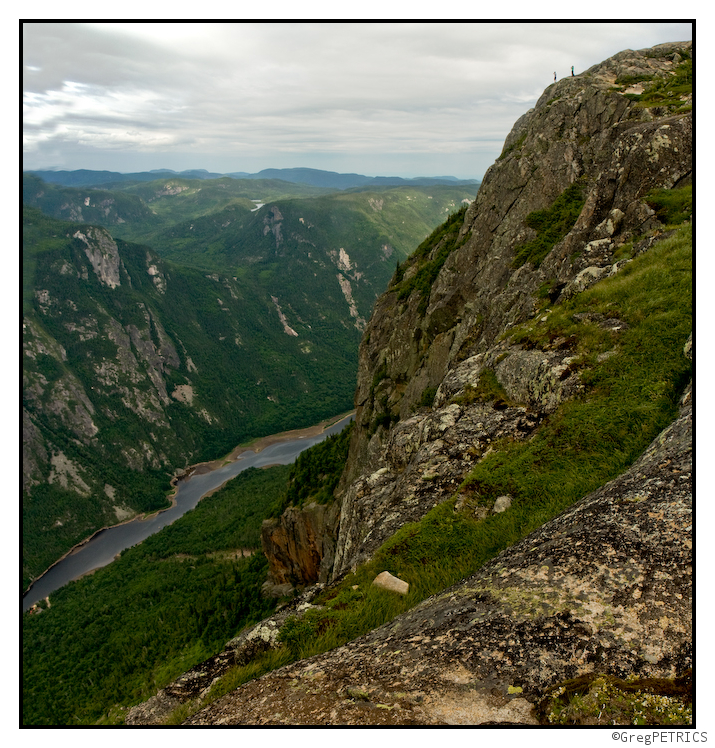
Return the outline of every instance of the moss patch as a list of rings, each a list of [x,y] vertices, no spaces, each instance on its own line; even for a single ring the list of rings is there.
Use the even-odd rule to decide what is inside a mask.
[[[622,680],[608,675],[588,674],[554,686],[549,690],[537,709],[542,724],[582,725],[692,725],[692,675],[689,671],[681,677],[673,679],[651,678]]]
[[[654,190],[646,196],[645,201],[650,207],[656,211],[656,217],[665,224],[679,224],[692,218],[692,185],[679,188]]]
[[[507,407],[513,404],[509,399],[503,387],[499,382],[494,372],[490,369],[486,369],[481,372],[476,387],[468,383],[465,387],[462,395],[454,398],[452,402],[462,405],[471,405],[478,402],[487,403],[493,403],[495,408],[499,409]]]

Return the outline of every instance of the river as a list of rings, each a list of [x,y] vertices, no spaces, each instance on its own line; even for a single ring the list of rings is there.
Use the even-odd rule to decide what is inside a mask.
[[[201,499],[241,472],[251,467],[259,468],[279,464],[284,465],[292,463],[301,452],[342,430],[354,416],[348,415],[322,431],[319,427],[293,432],[286,432],[259,440],[256,449],[236,449],[231,455],[227,464],[215,463],[205,463],[190,471],[186,478],[178,479],[172,506],[145,519],[137,519],[99,531],[88,541],[77,547],[36,580],[23,597],[23,611],[69,582],[112,562],[121,551],[139,543],[165,527],[196,506]]]

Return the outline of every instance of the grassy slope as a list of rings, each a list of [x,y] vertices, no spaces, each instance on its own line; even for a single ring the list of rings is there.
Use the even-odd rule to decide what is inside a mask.
[[[575,335],[586,392],[579,399],[564,403],[542,426],[534,439],[524,443],[506,443],[474,468],[460,489],[477,501],[509,492],[515,499],[511,509],[478,522],[469,516],[469,500],[460,514],[453,511],[457,496],[431,510],[421,521],[405,526],[380,548],[372,560],[344,578],[339,585],[314,601],[325,609],[309,611],[301,620],[289,620],[280,634],[286,646],[229,673],[212,690],[205,703],[278,666],[337,647],[374,628],[475,571],[488,560],[627,468],[676,415],[678,399],[691,375],[691,362],[683,355],[683,347],[692,329],[692,228],[689,223],[631,263],[614,278],[603,281],[562,306],[554,308],[544,324],[526,323],[510,331],[511,339],[539,346],[556,337]],[[571,317],[580,312],[617,316],[631,325],[615,346],[610,332],[590,323],[576,324]],[[387,570],[411,584],[405,599],[377,589],[371,583],[377,573]],[[598,363],[597,354],[610,349],[616,353]],[[188,707],[183,707],[176,719],[188,717]]]

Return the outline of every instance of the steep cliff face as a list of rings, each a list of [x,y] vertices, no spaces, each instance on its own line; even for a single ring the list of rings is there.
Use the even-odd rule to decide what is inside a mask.
[[[434,547],[458,549],[460,544],[428,545],[441,516],[445,537],[467,532],[460,516],[487,530],[476,538],[488,545],[511,524],[531,527],[509,548],[450,580],[463,579],[352,642],[282,668],[246,684],[194,714],[189,724],[688,724],[692,659],[692,394],[688,382],[692,352],[689,223],[668,230],[652,196],[655,189],[686,196],[692,173],[690,94],[673,86],[690,58],[690,44],[670,44],[638,52],[628,51],[548,88],[535,107],[517,122],[498,160],[488,173],[474,203],[435,232],[397,271],[388,292],[379,298],[361,344],[355,422],[347,464],[335,497],[335,523],[324,513],[325,553],[313,537],[301,551],[290,546],[314,524],[309,512],[292,508],[264,531],[264,548],[271,557],[270,533],[284,533],[275,549],[285,581],[328,581],[307,589],[279,613],[228,643],[226,649],[136,710],[138,724],[161,721],[161,714],[192,698],[199,707],[207,693],[207,675],[219,680],[233,662],[242,664],[259,638],[266,649],[281,649],[298,622],[316,633],[331,627],[340,609],[380,603],[373,590],[374,572],[403,565],[413,586],[422,583],[421,571],[449,564],[445,556],[427,557]],[[534,495],[513,477],[520,471],[538,473],[542,463],[565,461],[574,457],[573,472],[601,471],[592,487],[570,497],[559,512],[540,511],[557,491],[549,474]],[[657,316],[650,340],[671,337],[656,356],[636,331]],[[628,455],[629,429],[645,431],[645,411],[663,411]],[[517,464],[509,479],[494,478],[484,467],[499,468],[511,459]],[[643,392],[616,389],[613,382],[630,377]],[[590,465],[583,458],[587,442],[602,446]],[[661,366],[662,374],[647,382],[634,376]],[[621,467],[604,478],[603,464],[618,461]],[[631,412],[620,411],[619,398],[636,404]],[[536,461],[517,462],[531,446]],[[524,520],[530,512],[542,518],[535,524]],[[666,286],[677,290],[656,300]],[[553,479],[577,483],[571,474]],[[590,413],[577,408],[596,401]]]
[[[420,516],[449,494],[491,441],[502,436],[527,437],[544,414],[578,391],[578,375],[568,370],[569,350],[524,352],[499,340],[502,333],[534,315],[543,299],[556,303],[619,269],[618,249],[659,224],[644,198],[654,189],[688,185],[692,172],[691,150],[692,114],[674,111],[679,107],[645,107],[628,97],[619,80],[673,75],[690,45],[663,45],[652,50],[623,52],[578,76],[554,83],[515,125],[497,162],[488,171],[475,201],[468,208],[453,248],[428,290],[402,291],[440,252],[439,242],[427,257],[409,260],[389,291],[379,299],[361,344],[356,395],[356,426],[340,495],[342,505],[333,575],[338,575],[366,558],[399,526]],[[574,226],[544,257],[519,264],[518,251],[538,234],[527,222],[528,215],[551,208],[574,185],[582,206]],[[466,409],[451,402],[489,366],[518,408],[504,410],[482,405]],[[429,413],[419,406],[430,389],[437,393]]]
[[[333,532],[336,527],[339,510],[337,505],[326,506],[313,503],[301,509],[290,507],[278,518],[264,520],[262,528],[262,545],[264,553],[270,560],[270,572],[266,591],[274,595],[289,594],[295,586],[305,586],[318,580],[326,582],[333,561],[335,541]]]
[[[516,122],[496,163],[487,172],[475,201],[424,245],[399,268],[388,291],[378,299],[361,343],[355,402],[357,412],[349,459],[337,494],[341,509],[338,527],[326,528],[337,540],[331,574],[333,579],[365,559],[404,523],[416,520],[447,497],[496,438],[529,438],[539,421],[563,400],[579,393],[578,375],[568,367],[572,356],[567,345],[556,351],[525,351],[499,340],[505,331],[534,316],[545,303],[559,303],[623,267],[622,248],[661,225],[644,198],[654,190],[692,183],[692,94],[676,92],[642,101],[644,86],[677,79],[691,54],[690,42],[621,53],[579,75],[549,85],[535,107]],[[476,403],[467,409],[455,403],[486,369],[493,371],[515,408]],[[544,249],[534,215],[559,212],[573,217],[561,234]],[[296,557],[292,563],[294,578],[315,579]],[[650,247],[642,241],[629,256]]]
[[[164,506],[167,477],[199,452],[199,443],[181,439],[180,432],[190,423],[197,434],[220,420],[209,413],[201,376],[180,337],[165,330],[162,304],[167,288],[167,269],[155,255],[144,248],[119,247],[108,231],[100,227],[63,225],[30,212],[26,218],[26,263],[31,282],[26,294],[23,327],[23,396],[24,584],[78,542],[103,525],[115,524],[134,514]],[[192,352],[200,366],[202,358]]]

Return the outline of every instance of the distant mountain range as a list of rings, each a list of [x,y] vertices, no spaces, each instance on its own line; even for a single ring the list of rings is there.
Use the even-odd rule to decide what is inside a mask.
[[[229,177],[237,179],[279,179],[283,181],[339,190],[367,188],[382,186],[429,186],[442,184],[456,186],[479,184],[479,180],[461,180],[451,176],[406,178],[396,177],[373,177],[351,173],[346,174],[309,168],[297,168],[279,169],[269,168],[256,173],[237,172],[221,174],[199,169],[179,172],[169,169],[161,169],[142,172],[128,173],[88,170],[84,169],[68,171],[30,170],[30,172],[42,178],[45,182],[76,187],[105,186],[122,182],[140,182],[153,181],[164,176],[177,176],[187,179],[214,179],[222,177]]]

